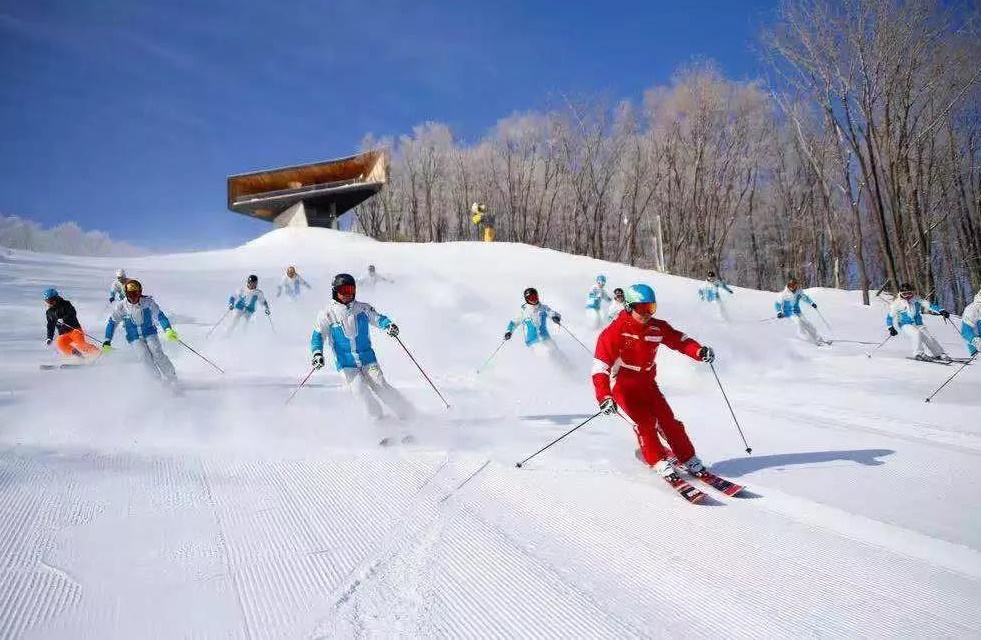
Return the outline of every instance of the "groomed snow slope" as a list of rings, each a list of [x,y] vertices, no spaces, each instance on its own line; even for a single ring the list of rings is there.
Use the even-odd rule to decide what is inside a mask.
[[[869,360],[866,345],[840,342],[821,350],[798,341],[788,322],[769,322],[774,294],[740,289],[727,301],[733,321],[725,326],[699,305],[696,282],[520,245],[463,243],[430,245],[386,244],[324,230],[278,230],[235,250],[113,261],[16,253],[0,269],[0,638],[591,637],[978,637],[981,633],[981,433],[978,366],[973,364],[929,406],[922,399],[955,369],[905,360],[908,345],[895,339]],[[565,376],[513,339],[484,374],[474,372],[498,344],[525,286],[534,285],[590,347],[597,333],[585,327],[583,295],[597,273],[606,273],[611,287],[646,280],[658,289],[659,315],[718,351],[717,369],[755,453],[747,457],[708,366],[663,350],[658,358],[662,387],[704,458],[719,473],[746,484],[760,497],[689,506],[635,460],[631,428],[616,417],[600,417],[520,469],[513,464],[596,411],[588,372],[592,357],[560,329],[555,340],[577,369]],[[363,273],[370,262],[397,282],[358,293],[399,323],[406,343],[452,405],[447,411],[396,343],[380,332],[373,337],[385,373],[424,413],[411,423],[368,423],[333,371],[318,373],[288,407],[283,401],[309,368],[308,334],[335,271]],[[120,335],[116,351],[87,369],[39,371],[56,356],[44,348],[42,289],[54,285],[76,304],[87,332],[102,336],[106,288],[118,266],[124,266],[170,314],[183,339],[227,369],[223,377],[180,347],[165,345],[188,389],[180,399],[145,381]],[[864,309],[854,293],[810,290],[841,340],[878,341],[884,334],[882,305]],[[271,300],[275,329],[261,315],[244,335],[204,337],[229,295],[253,271]],[[287,264],[294,264],[315,288],[295,304],[275,297],[275,285]],[[951,328],[930,317],[926,322],[954,356],[965,353]],[[414,433],[418,443],[382,449],[379,437]]]

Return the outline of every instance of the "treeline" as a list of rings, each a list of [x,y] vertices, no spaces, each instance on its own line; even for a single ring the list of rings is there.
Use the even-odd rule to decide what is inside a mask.
[[[366,234],[385,240],[440,241],[478,238],[469,213],[470,202],[484,202],[496,220],[497,240],[526,243],[696,277],[716,268],[734,283],[759,288],[779,289],[791,273],[810,286],[875,289],[908,281],[946,305],[961,306],[981,284],[981,40],[978,11],[935,0],[804,0],[782,5],[776,23],[760,38],[771,80],[737,81],[726,79],[710,61],[680,68],[669,85],[647,89],[642,101],[566,100],[546,113],[517,114],[505,119],[476,144],[461,144],[444,124],[428,122],[396,140],[366,137],[365,148],[388,147],[392,155],[392,180],[386,189],[358,209],[358,223]]]
[[[0,213],[0,247],[48,253],[90,256],[133,256],[147,253],[126,243],[111,240],[109,236],[99,231],[85,231],[73,222],[63,223],[49,229],[42,228],[38,223],[15,216],[5,216]]]

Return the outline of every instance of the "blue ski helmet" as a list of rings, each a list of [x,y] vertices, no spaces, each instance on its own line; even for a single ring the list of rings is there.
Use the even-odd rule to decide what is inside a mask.
[[[44,291],[43,296],[44,300],[49,300],[55,298],[59,296],[59,294],[57,290],[53,288],[49,288]]]
[[[596,277],[596,282],[600,284],[601,285],[605,285],[607,281],[607,280],[606,276],[601,274]]]
[[[644,284],[634,284],[624,290],[624,296],[625,302],[629,305],[639,303],[656,303],[656,297],[654,289],[648,285]]]

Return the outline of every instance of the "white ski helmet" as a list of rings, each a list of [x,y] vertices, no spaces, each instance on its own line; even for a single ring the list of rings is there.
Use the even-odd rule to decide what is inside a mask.
[[[116,272],[116,277],[120,279],[122,279],[126,278],[126,274],[124,270],[119,268]]]

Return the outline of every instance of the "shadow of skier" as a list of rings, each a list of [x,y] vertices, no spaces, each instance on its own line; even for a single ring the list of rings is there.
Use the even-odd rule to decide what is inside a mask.
[[[862,449],[856,450],[822,451],[735,458],[718,461],[710,465],[711,470],[720,475],[730,477],[738,477],[756,471],[769,468],[778,468],[796,465],[813,464],[836,461],[851,461],[866,466],[878,466],[886,463],[878,458],[896,453],[892,449]]]

